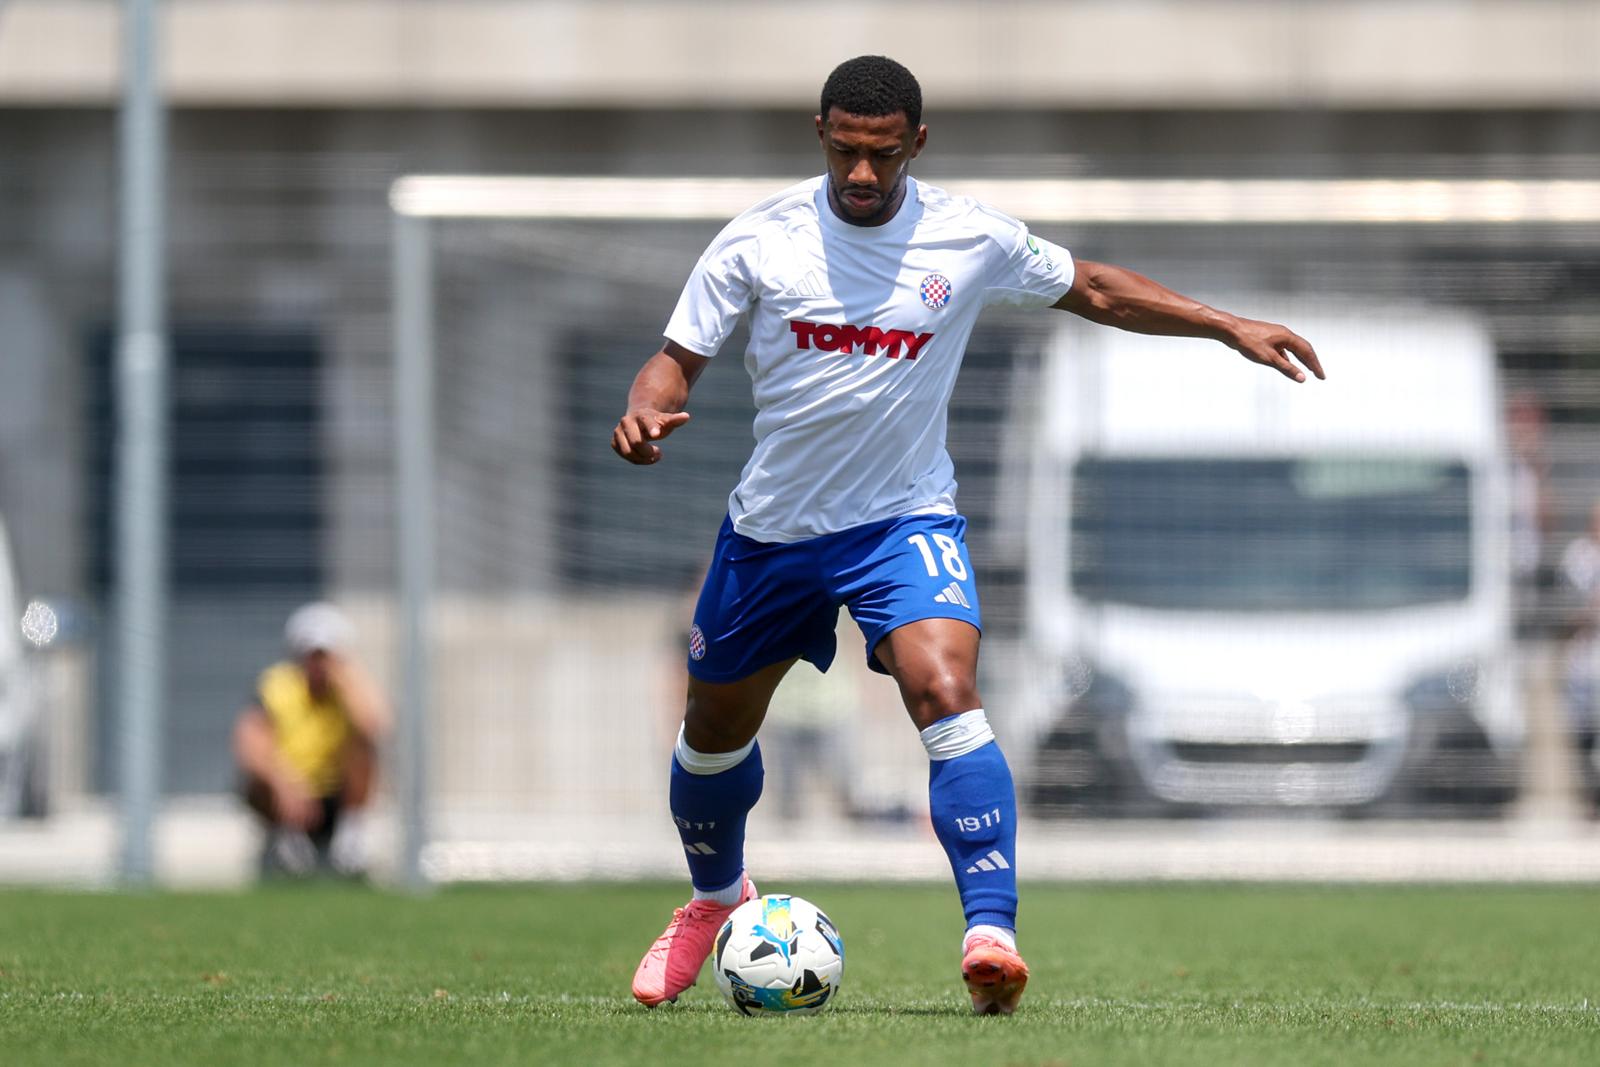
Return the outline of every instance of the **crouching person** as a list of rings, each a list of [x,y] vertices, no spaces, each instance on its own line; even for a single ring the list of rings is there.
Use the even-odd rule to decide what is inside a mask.
[[[260,676],[250,704],[239,714],[232,738],[244,799],[263,820],[265,835],[260,868],[263,877],[330,872],[348,876],[364,876],[369,865],[366,814],[375,783],[378,747],[390,724],[389,709],[376,683],[349,655],[353,629],[345,616],[330,604],[312,603],[293,612],[284,630],[289,659],[271,665]]]

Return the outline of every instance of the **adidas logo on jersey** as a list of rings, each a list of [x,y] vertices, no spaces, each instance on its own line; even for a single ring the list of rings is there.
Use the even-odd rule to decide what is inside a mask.
[[[805,276],[798,282],[791,286],[780,295],[783,297],[816,298],[824,296],[824,290],[815,272],[807,272]]]
[[[957,583],[952,582],[941,592],[934,597],[935,602],[956,605],[971,609],[972,605]]]
[[[914,360],[923,346],[934,337],[933,333],[914,334],[909,331],[872,326],[862,327],[850,324],[821,324],[792,319],[790,326],[800,350],[816,349],[827,352],[854,353],[858,344],[863,354],[880,354],[890,359],[901,358],[903,348],[905,360]]]
[[[979,858],[974,865],[967,868],[965,873],[971,874],[983,871],[991,871],[1010,869],[1010,865],[998,850],[991,850],[986,857]]]

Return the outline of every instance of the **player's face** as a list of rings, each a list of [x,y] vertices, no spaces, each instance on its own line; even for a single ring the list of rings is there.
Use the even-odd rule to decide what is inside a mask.
[[[847,220],[860,225],[876,225],[891,218],[900,205],[908,163],[920,153],[926,141],[927,126],[912,127],[903,111],[887,116],[862,116],[849,114],[836,107],[825,116],[816,116],[817,129],[827,163],[830,204]]]

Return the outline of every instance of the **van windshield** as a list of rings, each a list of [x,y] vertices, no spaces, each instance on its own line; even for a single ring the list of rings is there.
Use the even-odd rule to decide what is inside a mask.
[[[1266,611],[1380,610],[1453,601],[1468,596],[1471,570],[1469,471],[1459,460],[1369,457],[1356,459],[1108,458],[1090,456],[1077,462],[1073,478],[1070,569],[1076,594],[1086,600],[1179,610]]]

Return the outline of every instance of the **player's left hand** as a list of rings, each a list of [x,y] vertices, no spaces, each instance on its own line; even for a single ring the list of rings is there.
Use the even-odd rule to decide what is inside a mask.
[[[1228,343],[1249,360],[1276,369],[1285,376],[1297,382],[1305,381],[1305,373],[1288,358],[1291,354],[1320,380],[1326,377],[1316,353],[1309,342],[1284,326],[1259,320],[1237,319]]]

